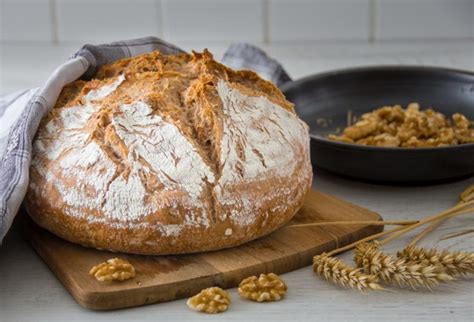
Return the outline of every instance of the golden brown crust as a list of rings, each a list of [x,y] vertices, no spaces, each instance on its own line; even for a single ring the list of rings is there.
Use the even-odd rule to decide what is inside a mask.
[[[294,116],[293,106],[273,84],[261,79],[252,71],[234,71],[214,61],[210,52],[164,56],[156,52],[118,61],[100,68],[94,79],[88,82],[80,80],[65,87],[55,107],[42,122],[34,145],[30,184],[25,203],[29,214],[39,225],[67,240],[95,248],[142,254],[172,254],[205,251],[235,246],[267,234],[284,225],[300,208],[312,179],[306,126]],[[283,136],[283,140],[271,137],[291,158],[291,170],[283,161],[265,160],[266,155],[251,142],[260,138],[245,137],[242,133],[230,133],[224,120],[233,124],[228,108],[240,108],[240,104],[256,104],[270,117],[282,117],[275,130],[262,129],[262,137],[274,132]],[[189,157],[199,159],[187,171],[192,175],[199,170],[209,174],[202,179],[196,197],[182,186],[187,182],[177,182],[167,174],[160,176],[158,167],[170,160],[177,164]],[[125,199],[136,192],[134,187],[110,212],[109,201],[118,196],[109,194],[115,179],[130,182],[134,178],[139,181],[139,188],[144,190],[139,196],[144,210],[134,215],[136,199]],[[159,126],[172,127],[177,139],[186,141],[190,148],[179,155],[181,149],[168,139],[154,140],[161,135]],[[253,120],[256,105],[248,107],[249,127],[258,127],[267,120]],[[263,166],[257,165],[252,168],[249,152],[264,164],[262,173],[253,178],[249,173]],[[155,160],[149,156],[158,153],[161,145],[163,150],[174,149],[168,159]],[[230,157],[222,152],[230,146],[236,149],[235,164],[229,171]],[[230,95],[238,95],[235,102],[223,102],[223,91],[229,91]],[[97,149],[97,160],[91,160],[90,147]],[[102,98],[98,93],[106,87],[114,87]],[[139,125],[129,123],[131,117],[140,117]],[[142,146],[150,146],[150,152],[140,155]],[[137,116],[140,106],[151,110]],[[67,141],[81,136],[85,138],[73,144]],[[276,115],[270,115],[271,109],[281,109]],[[281,128],[282,124],[291,126],[293,131]],[[144,140],[135,142],[135,136],[141,136]],[[99,185],[108,175],[107,184]],[[259,101],[264,96],[270,103]],[[77,122],[81,125],[71,125],[66,122]],[[72,162],[74,154],[81,154],[80,158],[76,157]],[[284,174],[278,174],[280,165]],[[95,175],[99,184],[92,181]]]
[[[164,237],[158,236],[152,227],[137,230],[124,227],[112,227],[99,223],[91,222],[85,219],[66,215],[59,209],[52,207],[48,204],[30,200],[26,202],[26,208],[31,217],[37,224],[64,239],[84,246],[111,251],[149,255],[181,254],[217,250],[237,246],[257,238],[265,236],[286,224],[303,205],[303,197],[284,212],[270,213],[268,220],[263,223],[264,217],[260,216],[253,226],[245,227],[234,226],[232,236],[226,236],[225,232],[230,226],[225,222],[216,224],[209,228],[201,227],[192,227],[182,230],[179,236]],[[270,209],[279,204],[279,199],[265,205]]]

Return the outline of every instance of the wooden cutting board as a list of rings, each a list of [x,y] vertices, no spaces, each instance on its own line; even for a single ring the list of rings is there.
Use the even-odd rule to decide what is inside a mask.
[[[383,230],[383,226],[351,225],[340,226],[284,227],[268,236],[235,248],[205,253],[175,256],[145,256],[114,253],[87,248],[62,240],[36,225],[31,220],[27,220],[25,235],[42,258],[80,305],[90,309],[105,310],[123,308],[161,302],[192,296],[204,288],[217,285],[226,288],[237,286],[243,278],[265,272],[284,273],[311,264],[314,255],[337,248]],[[317,191],[311,191],[307,196],[303,207],[289,224],[313,222],[352,220],[382,220],[379,214]],[[136,269],[138,275],[133,279],[123,282],[105,283],[98,282],[88,274],[91,267],[112,257],[121,257],[130,261]],[[313,276],[308,276],[309,283]]]

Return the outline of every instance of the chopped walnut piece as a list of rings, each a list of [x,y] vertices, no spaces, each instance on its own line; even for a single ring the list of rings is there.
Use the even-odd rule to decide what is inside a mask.
[[[400,142],[399,138],[396,137],[389,134],[384,133],[374,136],[373,141],[374,139],[374,144],[372,144],[376,146],[387,147],[395,147],[399,146]]]
[[[239,286],[238,291],[239,295],[244,298],[254,301],[260,302],[273,301],[277,301],[283,298],[287,290],[287,286],[283,280],[277,275],[273,273],[267,274],[261,274],[258,278],[255,276],[251,276],[242,280]]]
[[[187,302],[188,307],[196,311],[214,314],[226,311],[230,305],[231,301],[229,293],[222,289],[218,287],[212,287],[203,290],[198,294],[188,299]]]
[[[103,282],[107,281],[123,281],[135,277],[136,273],[134,268],[128,261],[118,258],[113,258],[106,261],[95,266],[90,270],[89,274],[95,277],[99,281]]]
[[[348,143],[354,143],[354,140],[344,135],[336,136],[338,135],[335,135],[331,134],[327,137],[332,140],[337,141]]]
[[[328,136],[328,139],[343,142],[364,145],[388,147],[437,147],[469,143],[474,143],[474,129],[473,122],[460,113],[454,113],[450,119],[440,113],[430,108],[421,111],[419,103],[410,103],[405,110],[400,105],[390,106],[383,106],[369,113],[363,114],[356,123],[345,128],[340,136],[332,134]]]
[[[358,139],[366,136],[376,131],[377,127],[377,123],[376,119],[372,118],[368,118],[366,119],[362,119],[352,126],[347,128],[343,131],[343,134],[352,139]]]
[[[453,114],[452,118],[457,129],[458,128],[463,129],[467,129],[470,127],[471,123],[465,116],[459,113],[454,113],[456,114]]]

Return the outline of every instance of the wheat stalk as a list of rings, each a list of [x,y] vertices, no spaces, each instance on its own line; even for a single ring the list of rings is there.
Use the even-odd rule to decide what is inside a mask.
[[[468,230],[464,230],[452,233],[447,234],[440,237],[440,241],[449,239],[461,236],[472,233],[474,232],[474,229],[466,229]]]
[[[334,225],[373,225],[377,226],[392,225],[409,225],[414,224],[420,222],[417,220],[406,220],[384,221],[377,221],[370,220],[366,221],[342,221],[316,222],[296,224],[293,224],[286,226],[287,228],[292,227],[292,228],[301,227],[321,226]]]
[[[441,219],[433,222],[428,226],[421,232],[414,237],[410,242],[409,245],[414,245],[424,238],[425,237],[430,233],[438,228],[444,221],[448,219],[449,218],[443,218]]]
[[[357,289],[360,291],[375,290],[383,290],[383,289],[378,282],[378,278],[376,276],[363,273],[360,269],[354,268],[348,265],[339,259],[332,257],[325,253],[315,256],[313,259],[313,269],[315,273],[329,281],[342,286]]]
[[[386,231],[366,237],[360,240],[334,250],[328,253],[329,257],[351,249],[360,243],[374,240],[389,234],[390,236],[384,239],[380,244],[385,244],[394,239],[416,228],[429,223],[434,223],[421,233],[421,237],[415,237],[415,243],[437,227],[439,221],[443,219],[467,213],[474,211],[474,199],[461,204],[459,204],[449,209],[432,216],[423,219],[412,224],[402,225]],[[299,224],[287,226],[290,227],[301,226]],[[303,225],[307,224],[300,224]]]
[[[412,225],[405,226],[399,231],[391,235],[382,241],[382,245],[409,232],[412,230],[424,225],[430,223],[436,222],[442,219],[459,215],[474,212],[474,199],[457,205],[449,209],[429,217],[423,219],[417,223]]]
[[[376,239],[396,232],[405,229],[405,226],[399,226],[389,230],[383,231],[379,233],[366,237],[350,244],[333,250],[327,253],[330,257],[331,256],[338,254],[356,247],[359,243],[368,242]]]
[[[420,233],[413,238],[409,245],[414,245],[417,243],[427,235],[431,232],[433,231],[441,225],[444,221],[450,217],[450,216],[443,218],[433,222],[426,228]],[[474,200],[474,184],[465,189],[459,196],[460,201],[458,202],[456,206],[460,206],[469,201],[470,201]],[[472,211],[468,207],[467,212]],[[457,213],[460,214],[461,212]]]
[[[374,275],[378,277],[388,284],[395,284],[401,287],[410,287],[413,289],[424,288],[431,289],[440,283],[453,280],[453,277],[447,274],[442,267],[423,262],[410,261],[404,258],[394,258],[386,254],[379,250],[378,244],[374,243],[363,243],[356,246],[355,259],[356,264],[363,269],[366,273]]]
[[[452,217],[472,212],[474,212],[474,207],[470,206],[470,207],[463,208],[454,212],[448,214],[440,219],[433,221],[421,232],[414,237],[408,245],[413,246],[430,233],[436,229],[445,221]],[[389,240],[383,241],[382,240],[382,244],[387,242],[391,239],[390,238],[386,238]]]
[[[461,193],[459,198],[460,198],[459,204],[465,203],[469,201],[474,200],[474,184],[472,184]]]
[[[397,253],[397,256],[406,260],[419,262],[425,265],[432,265],[442,267],[446,273],[452,276],[457,275],[461,275],[474,273],[474,253],[457,251],[455,252],[451,252],[447,250],[428,249],[414,246],[408,246],[402,251]]]

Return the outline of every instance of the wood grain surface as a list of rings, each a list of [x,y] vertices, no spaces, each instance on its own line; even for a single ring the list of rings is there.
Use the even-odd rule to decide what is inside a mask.
[[[270,235],[238,247],[205,253],[174,256],[145,256],[125,254],[119,254],[87,248],[62,240],[28,220],[25,235],[37,252],[69,291],[79,304],[87,308],[101,310],[108,310],[167,301],[190,296],[204,288],[216,285],[226,288],[236,286],[245,277],[265,272],[284,273],[311,264],[312,257],[316,254],[336,248],[382,230],[384,226],[351,225],[315,227],[284,227]],[[378,220],[382,218],[376,213],[314,190],[308,193],[303,207],[289,224],[327,221],[354,220]],[[136,269],[138,275],[133,279],[123,282],[105,283],[97,281],[88,274],[91,267],[113,257],[120,257],[129,260]]]

